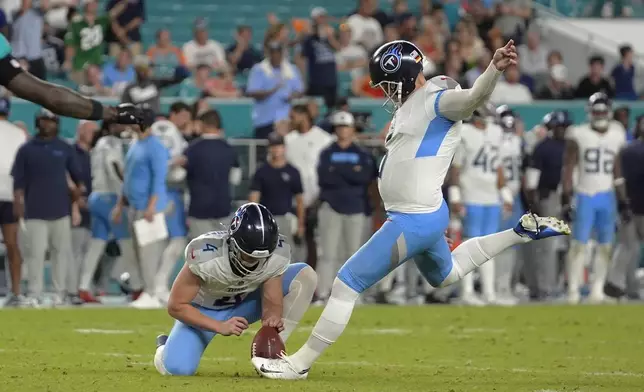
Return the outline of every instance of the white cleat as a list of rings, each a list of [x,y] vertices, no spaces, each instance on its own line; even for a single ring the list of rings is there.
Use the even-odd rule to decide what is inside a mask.
[[[465,305],[472,306],[480,307],[488,305],[487,304],[487,302],[482,299],[478,296],[474,294],[465,294],[467,295],[463,295],[460,299],[460,302]]]
[[[569,235],[571,232],[569,226],[562,220],[552,217],[540,217],[531,213],[527,213],[522,216],[513,230],[522,237],[528,237],[534,240],[542,239],[556,236]]]
[[[589,304],[596,305],[598,304],[602,304],[606,302],[604,294],[592,293],[586,298],[586,303]]]
[[[163,307],[161,301],[157,298],[145,292],[140,295],[138,299],[130,303],[130,307],[138,309],[159,309]]]
[[[566,298],[566,302],[571,305],[576,305],[580,303],[581,299],[580,295],[577,293],[568,293]]]
[[[519,300],[517,297],[510,295],[499,295],[491,301],[487,301],[491,304],[499,306],[514,306],[518,304]]]
[[[270,359],[257,357],[253,357],[251,361],[258,374],[263,377],[271,379],[290,380],[302,380],[307,378],[309,369],[298,371],[293,364],[288,356],[283,352],[278,359]]]
[[[168,304],[170,296],[170,292],[166,290],[165,291],[161,291],[156,293],[156,298],[160,301],[163,306],[165,306]]]

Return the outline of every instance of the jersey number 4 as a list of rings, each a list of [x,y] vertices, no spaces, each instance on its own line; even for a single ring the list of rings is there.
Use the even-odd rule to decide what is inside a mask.
[[[584,156],[584,172],[589,173],[597,173],[612,174],[613,172],[615,153],[612,151],[605,149],[595,148],[585,149]]]
[[[498,147],[492,146],[490,148],[490,154],[486,151],[485,147],[480,149],[475,158],[473,162],[473,167],[481,167],[483,172],[493,172],[497,169],[496,162],[498,158]]]

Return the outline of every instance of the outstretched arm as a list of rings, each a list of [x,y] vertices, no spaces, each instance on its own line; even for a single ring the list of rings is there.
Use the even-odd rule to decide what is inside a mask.
[[[512,39],[502,48],[497,49],[491,62],[487,69],[479,76],[470,89],[458,90],[445,90],[439,101],[439,111],[441,115],[453,121],[460,121],[469,118],[472,114],[474,110],[484,104],[490,97],[502,72],[511,65],[517,65],[517,55],[515,46]]]

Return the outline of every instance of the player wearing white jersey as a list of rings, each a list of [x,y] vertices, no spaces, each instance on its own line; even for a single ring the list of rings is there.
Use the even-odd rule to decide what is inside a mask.
[[[611,102],[604,93],[595,93],[589,99],[588,109],[590,122],[570,129],[566,135],[567,140],[565,153],[562,183],[563,187],[562,203],[565,210],[570,211],[573,188],[573,173],[576,166],[578,170],[578,178],[575,191],[573,238],[567,260],[568,290],[568,302],[577,304],[580,300],[579,288],[583,274],[586,246],[594,230],[598,245],[593,272],[593,280],[591,284],[590,302],[602,302],[604,298],[604,286],[611,254],[617,216],[616,209],[615,189],[617,189],[619,200],[625,203],[627,199],[624,187],[619,156],[620,150],[626,143],[626,132],[620,124],[611,120],[612,115]]]
[[[204,234],[192,240],[185,250],[185,263],[173,285],[167,310],[176,321],[169,336],[162,335],[157,338],[157,348],[154,358],[155,367],[161,374],[185,376],[195,374],[203,352],[216,334],[239,336],[249,325],[261,319],[263,325],[277,328],[283,341],[287,340],[308,308],[316,288],[317,278],[314,270],[305,263],[290,264],[291,247],[278,232],[277,224],[267,208],[257,203],[248,203],[239,208],[234,215],[228,231],[217,231]]]
[[[162,303],[167,303],[169,296],[168,286],[170,275],[186,244],[187,231],[184,196],[186,171],[183,167],[174,166],[169,169],[167,178],[168,196],[173,205],[166,214],[166,223],[168,230],[168,242],[163,252],[160,264],[155,277],[154,294]],[[167,149],[170,157],[169,165],[178,157],[182,155],[188,144],[179,130],[178,126],[172,120],[176,121],[177,115],[172,113],[169,120],[159,120],[152,124],[151,129],[152,133],[158,137]]]
[[[92,192],[88,199],[88,208],[90,213],[91,231],[91,239],[83,261],[79,293],[80,299],[87,303],[94,303],[99,301],[90,292],[91,284],[96,268],[105,250],[107,241],[114,239],[118,241],[121,252],[121,256],[125,259],[133,259],[133,245],[129,235],[128,224],[126,218],[117,223],[112,222],[111,213],[118,200],[122,187],[123,176],[124,146],[120,134],[123,130],[124,126],[114,123],[104,122],[102,130],[103,136],[99,138],[91,153],[92,183]],[[134,273],[133,281],[138,281],[137,275]]]
[[[502,165],[501,148],[504,131],[494,122],[487,121],[483,107],[474,111],[471,119],[460,126],[461,142],[455,154],[451,169],[449,194],[450,208],[456,215],[453,219],[463,217],[463,238],[472,238],[499,232],[501,219],[501,201],[508,212],[512,207],[512,194],[505,184],[504,170]],[[466,304],[480,306],[497,301],[495,285],[495,262],[491,259],[480,268],[483,301],[474,292],[474,283],[472,274],[465,275],[461,282],[461,301]]]
[[[460,124],[489,98],[502,71],[512,64],[516,64],[516,50],[512,41],[496,51],[489,66],[468,90],[462,90],[456,81],[446,76],[438,76],[427,81],[423,74],[424,55],[415,45],[407,41],[392,41],[380,47],[372,56],[369,67],[372,84],[383,89],[396,108],[385,143],[387,154],[380,166],[379,190],[388,213],[388,219],[364,246],[345,263],[334,282],[329,300],[309,339],[301,349],[291,356],[282,355],[280,359],[252,358],[253,366],[264,377],[282,379],[301,379],[307,377],[310,367],[328,346],[337,340],[347,325],[359,295],[406,261],[413,260],[424,277],[433,287],[442,287],[456,282],[503,250],[513,245],[551,236],[567,234],[569,230],[565,224],[553,218],[541,218],[529,215],[522,217],[515,229],[467,240],[451,253],[444,235],[449,219],[449,212],[442,196],[442,186],[456,149],[461,141]]]

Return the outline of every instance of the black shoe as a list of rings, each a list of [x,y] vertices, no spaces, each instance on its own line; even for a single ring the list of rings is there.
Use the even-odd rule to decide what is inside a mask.
[[[78,294],[68,294],[67,299],[67,300],[71,305],[78,306],[82,305],[84,303]]]
[[[615,285],[609,282],[606,282],[604,286],[604,291],[605,295],[609,296],[609,297],[618,299],[622,297],[626,294],[623,289],[622,289]]]
[[[162,335],[164,334],[157,336],[156,341],[156,346],[157,348],[165,345],[168,339],[168,335]]]

